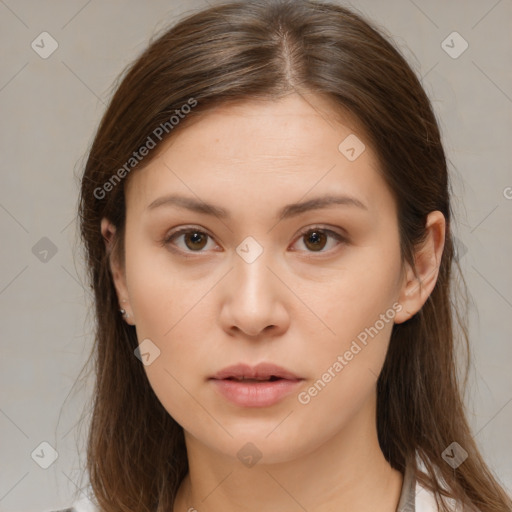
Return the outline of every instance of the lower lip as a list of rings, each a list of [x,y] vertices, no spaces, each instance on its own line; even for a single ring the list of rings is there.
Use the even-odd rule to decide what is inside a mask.
[[[224,380],[213,379],[214,384],[222,395],[230,401],[235,404],[242,407],[267,407],[275,404],[289,394],[293,392],[302,380],[292,380],[282,379],[274,381],[248,382],[223,379]]]

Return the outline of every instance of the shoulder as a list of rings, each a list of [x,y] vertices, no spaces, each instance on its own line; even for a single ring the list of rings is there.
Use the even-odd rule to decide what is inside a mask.
[[[432,492],[424,487],[416,480],[415,499],[415,512],[438,512],[437,504],[434,496]]]
[[[439,512],[436,500],[432,492],[424,487],[416,480],[415,491],[415,512]],[[463,506],[460,502],[450,498],[448,499],[446,504],[450,507],[449,510],[453,512],[463,512],[463,510],[469,510],[463,508]],[[480,512],[475,509],[470,509],[474,512]]]

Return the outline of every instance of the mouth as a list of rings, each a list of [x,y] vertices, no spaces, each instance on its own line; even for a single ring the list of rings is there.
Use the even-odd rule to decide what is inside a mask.
[[[240,407],[268,407],[279,402],[295,390],[298,384],[304,379],[281,367],[267,363],[262,363],[254,367],[243,364],[227,367],[210,378],[218,392],[227,400]]]
[[[239,377],[229,377],[222,380],[227,380],[241,382],[273,382],[279,380],[286,380],[282,378],[273,375],[268,378],[252,379],[253,378]]]
[[[245,364],[239,364],[227,367],[217,373],[210,378],[217,380],[227,380],[253,382],[285,380],[295,381],[303,379],[286,369],[271,363],[261,363],[253,367]]]

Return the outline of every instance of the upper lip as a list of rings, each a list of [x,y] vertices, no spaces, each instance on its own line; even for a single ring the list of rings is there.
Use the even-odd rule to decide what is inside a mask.
[[[255,366],[251,366],[241,363],[227,367],[218,372],[211,378],[219,380],[230,378],[266,380],[273,376],[279,378],[290,380],[300,380],[302,379],[289,371],[281,367],[271,363],[261,363]]]

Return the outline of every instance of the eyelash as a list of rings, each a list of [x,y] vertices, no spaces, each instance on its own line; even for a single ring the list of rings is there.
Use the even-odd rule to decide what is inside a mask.
[[[173,232],[166,236],[160,241],[161,246],[169,246],[173,239],[177,238],[181,235],[189,233],[198,233],[202,235],[205,235],[211,239],[214,239],[208,233],[200,229],[193,227],[185,227]],[[311,232],[317,231],[332,237],[337,240],[340,244],[344,244],[348,243],[347,238],[332,230],[321,226],[313,226],[307,228],[300,232],[296,240],[298,240],[302,237]],[[186,257],[196,257],[190,255],[195,253],[199,254],[206,251],[195,251],[176,249],[172,248],[173,251],[182,253]],[[336,249],[332,249],[327,251],[322,250],[320,251],[305,251],[313,254],[324,254]]]

